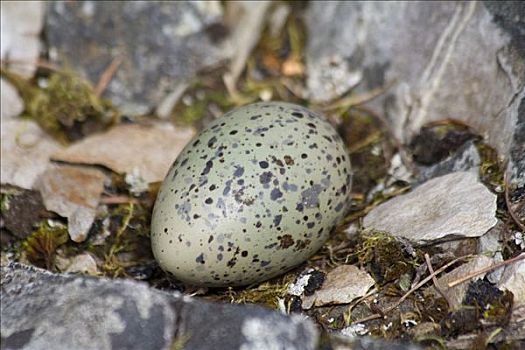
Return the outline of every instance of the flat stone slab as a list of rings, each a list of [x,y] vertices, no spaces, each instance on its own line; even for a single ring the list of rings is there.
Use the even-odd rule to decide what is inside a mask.
[[[81,276],[52,274],[47,271],[15,263],[1,268],[1,302],[2,316],[0,321],[2,349],[138,349],[174,349],[175,345],[194,350],[215,349],[219,350],[242,349],[315,349],[318,337],[317,331],[312,323],[298,316],[289,316],[254,305],[235,305],[220,303],[212,303],[155,290],[143,283],[120,279],[114,280]]]
[[[367,292],[375,283],[374,279],[366,272],[353,265],[340,265],[326,275],[326,280],[321,289],[317,290],[314,294],[303,298],[303,308],[308,309],[313,306],[321,306],[331,304],[342,304],[349,303],[353,300],[366,294]]]
[[[496,196],[487,189],[478,179],[477,174],[470,172],[457,172],[432,179],[406,194],[398,196],[374,208],[364,219],[364,228],[385,231],[395,236],[403,237],[415,243],[423,244],[448,239],[466,237],[478,237],[483,235],[497,223],[496,215]]]

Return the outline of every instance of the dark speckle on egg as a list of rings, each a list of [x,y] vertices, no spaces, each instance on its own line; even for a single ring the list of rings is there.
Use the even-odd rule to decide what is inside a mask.
[[[230,111],[207,126],[181,153],[173,164],[161,187],[152,218],[152,249],[161,267],[182,281],[192,285],[213,286],[236,286],[259,282],[285,272],[301,263],[318,250],[326,240],[334,225],[341,220],[348,206],[352,175],[346,148],[332,126],[321,116],[300,106],[278,102],[265,102],[250,105]]]

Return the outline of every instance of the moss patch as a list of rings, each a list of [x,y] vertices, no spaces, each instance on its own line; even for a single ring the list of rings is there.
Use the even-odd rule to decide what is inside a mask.
[[[34,120],[46,131],[59,141],[64,144],[77,140],[89,134],[103,129],[118,117],[118,113],[112,106],[110,101],[102,99],[96,96],[90,84],[71,71],[53,72],[41,87],[34,81],[26,80],[15,74],[2,69],[1,74],[16,87],[24,101],[25,107],[24,116]]]
[[[22,250],[27,260],[32,264],[39,267],[54,271],[55,270],[54,261],[57,248],[69,241],[69,235],[66,227],[61,225],[51,226],[46,220],[39,225],[38,229],[25,240],[22,245]]]

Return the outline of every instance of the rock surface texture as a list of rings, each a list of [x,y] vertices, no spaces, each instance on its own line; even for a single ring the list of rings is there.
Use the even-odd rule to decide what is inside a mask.
[[[488,142],[509,160],[508,170],[511,180],[521,185],[525,184],[525,84],[525,4],[517,1],[489,2],[402,2],[358,2],[311,2],[307,12],[308,43],[306,47],[308,84],[311,96],[337,97],[339,93],[329,89],[334,85],[341,85],[339,71],[344,71],[346,85],[352,85],[358,75],[362,77],[360,87],[364,91],[394,83],[383,97],[375,101],[375,109],[389,118],[394,134],[406,143],[426,123],[442,119],[451,118],[463,121],[487,137]]]
[[[395,197],[373,209],[364,219],[364,227],[389,232],[395,236],[400,236],[417,243],[426,243],[446,239],[465,237],[478,237],[483,235],[497,223],[496,215],[496,196],[477,180],[477,174],[470,172],[456,172],[427,181],[409,193]]]
[[[253,305],[239,306],[227,304],[214,304],[171,294],[152,289],[141,283],[122,280],[113,280],[52,274],[46,271],[18,264],[11,264],[1,269],[2,349],[170,349],[175,342],[187,349],[314,349],[317,341],[317,332],[312,323],[297,316],[290,317]]]
[[[114,60],[121,62],[104,95],[124,112],[130,114],[143,114],[155,108],[182,81],[192,77],[198,70],[215,65],[223,59],[222,51],[206,32],[206,28],[217,23],[221,19],[222,11],[218,1],[194,2],[184,1],[156,3],[140,2],[107,2],[88,1],[81,3],[58,2],[49,4],[46,20],[46,27],[52,59],[79,70],[95,84]]]

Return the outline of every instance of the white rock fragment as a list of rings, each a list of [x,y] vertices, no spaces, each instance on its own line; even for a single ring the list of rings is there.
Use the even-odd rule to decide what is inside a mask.
[[[296,296],[300,296],[304,293],[304,289],[308,284],[309,280],[311,276],[310,272],[314,271],[313,269],[309,269],[306,273],[302,273],[297,279],[295,282],[289,284],[288,289],[288,294]]]
[[[390,167],[388,173],[392,176],[391,182],[397,181],[401,181],[410,182],[412,178],[412,173],[404,164],[400,153],[397,153],[392,157]]]
[[[125,176],[125,180],[126,184],[128,184],[130,188],[130,191],[133,195],[138,196],[144,192],[148,190],[148,184],[143,178],[140,173],[140,171],[138,168],[134,168],[131,173],[127,173]]]
[[[369,331],[365,324],[360,323],[356,323],[349,326],[345,328],[341,329],[340,334],[344,335],[344,336],[349,338],[353,338],[366,335]]]
[[[501,233],[505,230],[505,225],[502,221],[498,220],[497,224],[485,234],[478,239],[478,243],[477,252],[479,254],[494,254],[502,251],[501,237]]]
[[[149,183],[162,181],[174,159],[194,135],[194,130],[190,128],[176,129],[169,123],[159,123],[152,126],[132,125],[119,125],[106,132],[89,136],[64,150],[53,154],[53,159],[76,164],[103,165],[118,173],[125,174],[132,174],[137,171],[145,182]]]
[[[68,231],[72,240],[76,242],[82,242],[87,238],[87,234],[96,216],[96,209],[98,205],[101,193],[103,192],[106,176],[99,169],[91,169],[69,166],[51,167],[44,172],[37,182],[35,187],[41,192],[45,207],[49,210],[54,212],[64,217],[68,218]]]
[[[68,259],[57,257],[56,263],[58,268],[64,272],[79,273],[84,273],[92,275],[96,275],[99,271],[95,260],[93,256],[88,253],[83,253]]]
[[[1,98],[0,109],[1,110],[0,114],[2,122],[6,121],[15,117],[21,114],[24,109],[24,105],[22,100],[14,86],[4,79],[0,79],[1,84],[0,89],[0,94]]]
[[[36,63],[38,59],[40,47],[39,35],[42,29],[45,6],[44,2],[38,1],[1,1],[1,22],[0,20],[1,32],[0,49],[2,62],[7,60],[7,66],[10,70],[27,78],[32,77],[36,69]]]
[[[479,275],[470,280],[450,288],[448,287],[448,283],[452,282],[471,273],[493,265],[494,261],[492,259],[482,255],[474,257],[473,259],[457,268],[438,279],[438,283],[443,292],[447,295],[448,300],[452,303],[451,307],[455,308],[460,306],[467,291],[469,283],[476,280],[481,279],[486,275],[484,274]],[[435,289],[432,290],[437,293]]]
[[[445,239],[461,237],[477,237],[484,234],[498,222],[495,216],[496,210],[496,195],[492,194],[483,184],[478,181],[477,175],[471,172],[457,172],[429,180],[411,192],[394,198],[373,209],[364,219],[364,228],[386,231],[395,236],[400,236],[416,243],[427,243]]]
[[[525,233],[516,231],[513,235],[514,243],[520,247],[520,249],[525,250]]]
[[[31,189],[39,175],[46,169],[49,163],[50,155],[62,148],[52,137],[47,134],[33,121],[19,120],[2,120],[0,131],[1,135],[1,160],[0,164],[1,182],[18,186],[24,188]]]
[[[362,71],[351,66],[347,59],[338,54],[334,54],[320,58],[317,63],[314,70],[311,65],[307,65],[307,85],[310,98],[317,102],[327,102],[341,96],[361,82],[363,75]]]
[[[363,296],[375,283],[374,279],[366,272],[361,270],[357,267],[352,265],[340,265],[326,275],[326,279],[321,289],[317,290],[313,295],[302,297],[302,305],[303,309],[308,309],[314,306],[320,306],[330,304],[340,304],[349,303],[356,298]]]

